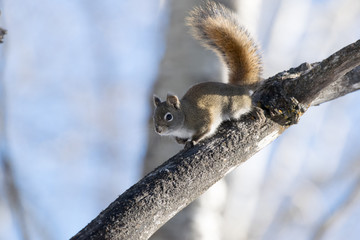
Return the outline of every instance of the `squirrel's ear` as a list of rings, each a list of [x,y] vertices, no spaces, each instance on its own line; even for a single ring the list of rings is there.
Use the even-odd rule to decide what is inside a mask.
[[[167,94],[169,95],[167,95],[167,99],[166,101],[168,105],[170,105],[174,106],[175,109],[179,109],[180,107],[180,101],[176,95]]]
[[[161,104],[161,99],[155,95],[153,97],[154,106],[156,107],[159,106],[160,102]]]

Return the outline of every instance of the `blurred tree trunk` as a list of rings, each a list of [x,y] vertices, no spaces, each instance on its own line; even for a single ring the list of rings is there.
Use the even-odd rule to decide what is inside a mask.
[[[3,175],[4,181],[4,186],[5,192],[9,207],[11,211],[14,221],[17,226],[22,239],[26,240],[30,239],[28,227],[26,221],[26,216],[21,197],[16,181],[9,151],[8,147],[8,143],[6,129],[6,98],[5,85],[4,81],[3,74],[4,61],[1,60],[0,71],[1,78],[0,81],[0,171]],[[4,37],[7,32],[6,30],[0,27],[0,43],[3,43]],[[5,59],[2,51],[0,57],[3,60]]]
[[[200,0],[170,1],[170,20],[167,35],[167,48],[159,70],[159,75],[152,92],[163,99],[166,95],[169,92],[182,96],[190,86],[203,81],[221,81],[224,70],[218,58],[211,52],[206,50],[195,40],[190,35],[184,19],[192,8],[201,4]],[[173,218],[153,235],[151,239],[155,240],[170,239],[174,240],[199,239],[220,239],[220,230],[221,214],[224,201],[210,201],[211,195],[216,194],[216,197],[223,196],[221,199],[225,199],[226,191],[226,184],[222,180],[217,184],[198,200],[191,204]],[[144,163],[144,175],[162,163],[158,160],[165,160],[179,151],[183,147],[171,139],[164,137],[162,138],[154,133],[153,126],[152,117],[150,115],[148,139],[148,147]],[[234,10],[236,0],[223,0],[217,1]],[[206,224],[197,217],[201,214],[207,218]]]

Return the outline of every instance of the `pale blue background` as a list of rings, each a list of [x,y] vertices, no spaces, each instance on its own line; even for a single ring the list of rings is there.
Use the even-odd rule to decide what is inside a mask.
[[[167,2],[158,0],[88,1],[2,0],[0,24],[9,30],[4,43],[0,46],[2,71],[1,82],[5,90],[5,110],[7,146],[21,198],[30,239],[67,239],[74,235],[120,194],[140,178],[142,161],[146,150],[148,121],[151,91],[165,47],[165,32],[169,16]],[[305,240],[311,236],[303,230],[315,226],[348,198],[348,193],[356,189],[360,170],[360,112],[359,107],[360,91],[327,104],[310,109],[302,118],[298,125],[292,127],[255,159],[245,164],[243,168],[256,169],[253,174],[261,175],[257,200],[259,212],[264,211],[263,217],[273,218],[272,224],[264,234],[265,238],[288,239],[289,234]],[[294,1],[264,1],[259,24],[253,32],[262,47],[264,55],[265,77],[297,65],[305,61],[312,62],[321,60],[342,47],[360,38],[360,1]],[[0,173],[0,239],[22,239],[16,219],[9,208],[9,198],[6,193],[4,174]],[[357,239],[360,234],[360,204],[356,204],[326,239]],[[299,204],[304,222],[291,227],[281,228],[282,211],[291,203]],[[302,207],[308,201],[310,208]],[[260,204],[262,200],[266,201],[266,206]]]

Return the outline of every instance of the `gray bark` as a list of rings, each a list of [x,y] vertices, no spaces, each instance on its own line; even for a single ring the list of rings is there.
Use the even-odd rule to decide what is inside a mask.
[[[320,104],[351,92],[360,89],[360,40],[335,53],[320,63],[310,64],[305,63],[296,68],[291,69],[266,80],[253,96],[254,103],[261,108],[255,108],[253,112],[238,121],[229,121],[222,124],[216,135],[201,142],[192,148],[181,151],[143,178],[120,196],[72,239],[147,239],[161,226],[183,208],[198,197],[210,187],[233,169],[249,158],[275,139],[289,126],[296,123],[309,106]]]

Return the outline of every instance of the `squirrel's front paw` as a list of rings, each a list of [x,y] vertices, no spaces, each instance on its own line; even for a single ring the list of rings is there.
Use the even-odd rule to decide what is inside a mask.
[[[187,150],[191,148],[195,145],[194,141],[188,141],[185,143],[184,150]]]

